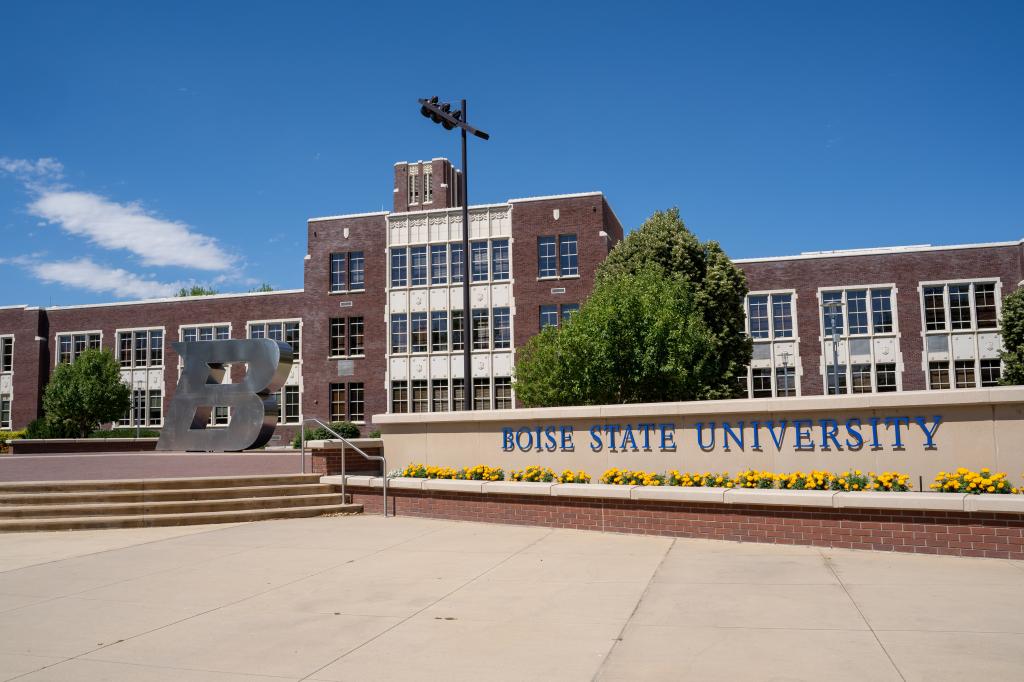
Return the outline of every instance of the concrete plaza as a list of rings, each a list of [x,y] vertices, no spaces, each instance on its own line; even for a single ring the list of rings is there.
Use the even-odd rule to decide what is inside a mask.
[[[689,540],[375,516],[351,516],[272,521],[234,525],[0,535],[0,679],[177,681],[434,679],[439,680],[526,680],[751,679],[861,680],[1020,679],[1024,672],[1024,564],[1001,560],[952,558]]]

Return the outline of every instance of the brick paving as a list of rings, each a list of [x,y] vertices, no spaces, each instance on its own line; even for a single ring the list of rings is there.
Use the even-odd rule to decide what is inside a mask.
[[[310,455],[306,455],[304,466],[300,463],[300,454],[296,452],[271,452],[224,454],[220,453],[205,453],[164,452],[160,453],[140,453],[16,455],[0,456],[0,481],[13,482],[21,481],[102,480],[275,474],[311,472]]]

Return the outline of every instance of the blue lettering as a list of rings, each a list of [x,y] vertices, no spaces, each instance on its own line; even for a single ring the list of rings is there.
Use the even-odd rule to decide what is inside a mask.
[[[846,440],[846,447],[852,450],[858,450],[864,445],[864,439],[859,430],[862,421],[858,418],[851,418],[846,421],[845,427],[848,434],[856,439],[852,444],[849,437]]]
[[[896,448],[902,448],[903,444],[901,439],[900,424],[904,425],[909,428],[909,417],[888,417],[884,420],[887,426],[892,425],[894,428],[895,439],[894,446]]]
[[[740,421],[738,424],[739,435],[737,436],[730,423],[726,422],[722,422],[723,436],[723,446],[726,451],[730,451],[729,442],[730,437],[732,438],[738,448],[742,451],[744,448],[744,422]]]
[[[756,451],[760,451],[761,449],[759,438],[759,433],[760,421],[751,421],[753,437],[752,449]]]
[[[676,445],[674,440],[675,432],[675,425],[670,423],[657,424],[660,432],[660,449],[663,451],[676,451]]]
[[[705,444],[703,441],[703,436],[704,422],[697,422],[696,425],[698,446],[703,450],[707,451],[713,449],[715,445],[715,422],[709,422],[709,429],[711,433],[711,440],[710,444]]]
[[[509,427],[504,427],[502,430],[502,439],[503,441],[502,450],[506,452],[514,451],[515,447],[513,430]]]
[[[573,438],[573,426],[560,425],[561,445],[561,451],[574,451]]]
[[[542,427],[538,426],[536,429],[536,437],[535,442],[537,451],[542,452],[544,448],[542,442]]]
[[[872,443],[871,445],[872,449],[880,449],[881,446],[879,441],[878,432],[878,426],[880,419],[876,417],[871,417],[869,421],[870,421],[872,434]]]
[[[642,423],[638,424],[638,428],[642,430],[643,434],[643,443],[642,450],[648,451],[651,449],[650,444],[650,431],[656,428],[656,424],[652,423]]]
[[[528,428],[521,428],[517,430],[515,439],[517,445],[521,451],[526,452],[531,451],[533,444],[532,431]],[[526,435],[526,445],[523,444],[523,436]]]
[[[557,447],[555,435],[556,431],[554,426],[549,426],[544,429],[546,441],[545,449],[550,452],[556,451]]]
[[[835,419],[820,419],[819,424],[821,431],[821,449],[832,449],[828,447],[828,441],[831,441],[836,450],[842,450],[837,440],[838,424]]]
[[[616,436],[622,427],[616,424],[609,424],[604,426],[604,430],[608,435],[607,443],[609,448],[613,451],[617,451],[616,440]]]
[[[627,449],[627,440],[631,443],[630,447],[633,451],[637,451],[637,445],[635,439],[632,425],[628,424],[624,427],[621,447],[623,450]]]
[[[793,423],[796,435],[796,439],[795,450],[813,450],[814,446],[810,431],[812,424],[811,420],[794,420]]]
[[[933,418],[933,425],[931,429],[927,428],[925,417],[914,417],[915,421],[924,433],[926,440],[924,447],[927,449],[933,449],[936,447],[934,443],[933,438],[941,421],[941,416],[937,415]]]
[[[590,449],[595,452],[602,450],[603,446],[601,435],[601,425],[594,425],[590,427],[589,431],[592,441],[590,445]]]
[[[783,441],[788,424],[787,420],[780,420],[780,432],[777,438],[774,428],[774,421],[769,421],[765,423],[768,429],[772,439],[777,449],[781,451]]]

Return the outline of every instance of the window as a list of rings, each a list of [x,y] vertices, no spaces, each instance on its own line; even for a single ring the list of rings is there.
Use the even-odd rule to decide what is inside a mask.
[[[494,349],[506,349],[511,347],[511,316],[509,307],[495,307],[493,313]]]
[[[391,353],[404,353],[408,352],[408,319],[407,314],[403,313],[391,314]]]
[[[771,297],[772,304],[774,336],[777,338],[792,338],[793,332],[792,294],[773,294]]]
[[[489,314],[487,309],[472,309],[472,346],[473,350],[489,349],[490,345]]]
[[[496,281],[501,280],[508,280],[510,272],[509,247],[509,240],[505,239],[501,239],[492,241],[492,279]]]
[[[538,237],[538,276],[542,278],[547,277],[557,277],[556,238],[552,237]]]
[[[9,394],[2,394],[0,397],[0,429],[10,430],[12,428],[11,407],[11,399]]]
[[[346,320],[343,318],[330,318],[330,346],[329,355],[332,357],[340,357],[346,355]]]
[[[408,389],[406,381],[392,381],[392,413],[406,413],[409,411],[408,402]]]
[[[451,391],[452,395],[452,411],[464,411],[465,407],[465,382],[461,379],[453,379]]]
[[[365,420],[364,388],[362,383],[331,383],[330,388],[330,397],[329,404],[331,422],[343,421],[360,422]]]
[[[441,311],[433,311],[431,314],[431,350],[434,352],[446,352],[448,349],[448,316],[447,312]]]
[[[416,353],[425,353],[428,349],[428,333],[427,312],[415,312],[410,314],[410,320],[411,352]]]
[[[338,292],[347,290],[347,254],[343,253],[331,253],[331,279],[330,292]]]
[[[349,421],[356,422],[361,422],[365,421],[365,391],[364,384],[360,382],[348,384],[348,403]]]
[[[403,287],[408,285],[408,249],[404,248],[392,248],[391,253],[391,287]]]
[[[893,330],[893,322],[891,293],[891,289],[872,289],[871,294],[872,324],[874,333],[891,333]]]
[[[408,177],[408,204],[418,204],[420,196],[419,192],[418,175],[410,173]]]
[[[349,289],[353,291],[361,291],[365,289],[365,260],[363,252],[352,252],[350,256],[349,281]]]
[[[448,279],[447,260],[448,250],[446,245],[431,245],[430,251],[431,285],[442,285],[446,284]]]
[[[362,316],[357,317],[352,317],[348,319],[349,333],[349,356],[365,355],[364,334],[364,321]]]
[[[417,413],[428,412],[429,408],[428,383],[426,379],[422,380],[412,380],[412,385],[411,404],[412,408],[412,412]]]
[[[360,291],[365,289],[365,260],[363,252],[352,252],[348,253],[331,253],[330,292],[334,293],[350,291]]]
[[[1001,362],[997,359],[984,359],[980,361],[980,378],[982,387],[998,386],[1001,376]]]
[[[449,388],[447,379],[434,379],[432,382],[432,412],[446,412],[449,410],[448,403]]]
[[[843,335],[842,306],[842,292],[827,292],[822,295],[823,309],[823,324],[824,336],[831,337],[834,333],[838,335]]]
[[[552,326],[557,327],[559,318],[557,305],[542,305],[540,308],[540,329],[542,330],[546,327]]]
[[[975,306],[978,329],[993,329],[998,326],[995,290],[995,283],[990,282],[988,283],[979,283],[974,285],[975,291]]]
[[[754,368],[751,375],[752,381],[751,385],[752,389],[752,394],[754,398],[773,397],[772,380],[771,368]]]
[[[929,389],[950,389],[949,363],[944,361],[938,362],[929,362]]]
[[[465,272],[465,255],[462,243],[452,243],[450,246],[451,280],[452,284],[457,284],[462,283]]]
[[[926,287],[923,292],[925,313],[926,330],[930,331],[937,330],[944,330],[946,327],[945,322],[944,287]]]
[[[572,303],[574,304],[564,304],[560,305],[561,319],[563,322],[569,319],[571,315],[578,311],[580,307],[579,304]]]
[[[471,274],[473,282],[484,281],[488,280],[488,245],[486,241],[475,241],[471,243]]]
[[[158,389],[134,389],[131,396],[131,406],[122,418],[118,421],[118,425],[128,427],[138,426],[143,427],[160,427],[162,423],[162,391]]]
[[[225,340],[230,338],[230,327],[227,325],[208,325],[206,326],[193,326],[180,328],[181,337],[183,341]]]
[[[974,388],[976,384],[975,379],[975,364],[973,360],[956,360],[954,363],[954,376],[956,388]]]
[[[267,338],[288,343],[292,349],[294,359],[299,359],[301,347],[300,334],[300,321],[282,321],[280,322],[267,322],[249,323],[249,338]]]
[[[0,338],[0,372],[8,373],[13,371],[13,352],[14,336],[5,336]]]
[[[952,285],[948,287],[950,323],[952,330],[971,329],[970,285]]]
[[[451,351],[460,351],[464,350],[464,316],[463,311],[451,311]]]
[[[577,235],[561,235],[559,238],[559,252],[560,276],[577,276],[579,273],[578,252]]]
[[[411,286],[421,286],[427,284],[428,269],[427,260],[427,246],[420,246],[410,248],[411,278]]]
[[[287,385],[282,388],[281,395],[281,410],[279,416],[278,423],[283,424],[291,424],[300,422],[300,396],[299,387],[294,385]]]
[[[862,393],[872,393],[872,368],[871,364],[855,364],[852,366],[851,379],[851,392],[855,394]]]
[[[163,329],[124,331],[118,332],[118,344],[119,362],[121,367],[146,367],[151,366],[158,367],[163,365]]]
[[[848,334],[867,334],[868,330],[867,291],[848,291],[846,295],[847,297]]]
[[[424,166],[423,181],[423,191],[424,203],[432,203],[433,199],[433,192],[432,171],[426,166]]]
[[[99,332],[82,332],[76,333],[61,334],[57,336],[58,342],[58,363],[73,362],[83,352],[88,349],[99,349],[101,346],[101,336]]]
[[[796,396],[795,367],[785,366],[776,368],[776,393],[778,397],[791,397]]]
[[[473,379],[473,400],[474,410],[488,410],[491,408],[490,399],[490,379],[485,377],[478,377]]]
[[[876,365],[876,390],[879,392],[895,392],[897,389],[896,374],[896,365],[893,363],[881,363]]]
[[[830,363],[826,367],[827,388],[829,395],[847,394],[847,370],[846,366],[842,364],[838,366],[838,383],[837,385],[836,367]]]
[[[768,310],[768,295],[748,296],[748,317],[750,333],[751,337],[756,339],[761,338],[769,338],[770,334]]]
[[[330,421],[333,422],[343,421],[347,419],[346,412],[346,389],[345,384],[339,383],[332,383],[330,386]]]
[[[494,384],[495,409],[511,409],[513,406],[512,393],[512,382],[510,377],[494,377]]]

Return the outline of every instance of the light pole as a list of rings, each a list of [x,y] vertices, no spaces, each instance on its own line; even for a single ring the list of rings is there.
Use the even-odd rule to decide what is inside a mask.
[[[840,391],[839,380],[839,334],[836,316],[841,315],[842,309],[842,304],[837,301],[830,301],[823,304],[824,312],[829,315],[831,330],[831,336],[833,356],[833,378],[835,389],[835,394],[838,395]]]
[[[790,393],[790,385],[788,372],[790,353],[784,350],[781,354],[783,369],[783,376],[786,383],[785,389],[787,397]],[[776,391],[778,394],[778,385]]]
[[[473,407],[471,364],[472,323],[470,305],[470,282],[471,258],[469,241],[468,190],[467,132],[485,140],[489,140],[489,134],[468,125],[468,109],[466,99],[461,99],[461,110],[451,111],[451,106],[448,102],[441,103],[435,95],[429,99],[419,99],[421,114],[440,124],[447,130],[457,127],[461,130],[461,148],[462,168],[460,193],[462,206],[463,283],[463,333],[464,367],[464,410],[471,411]]]

